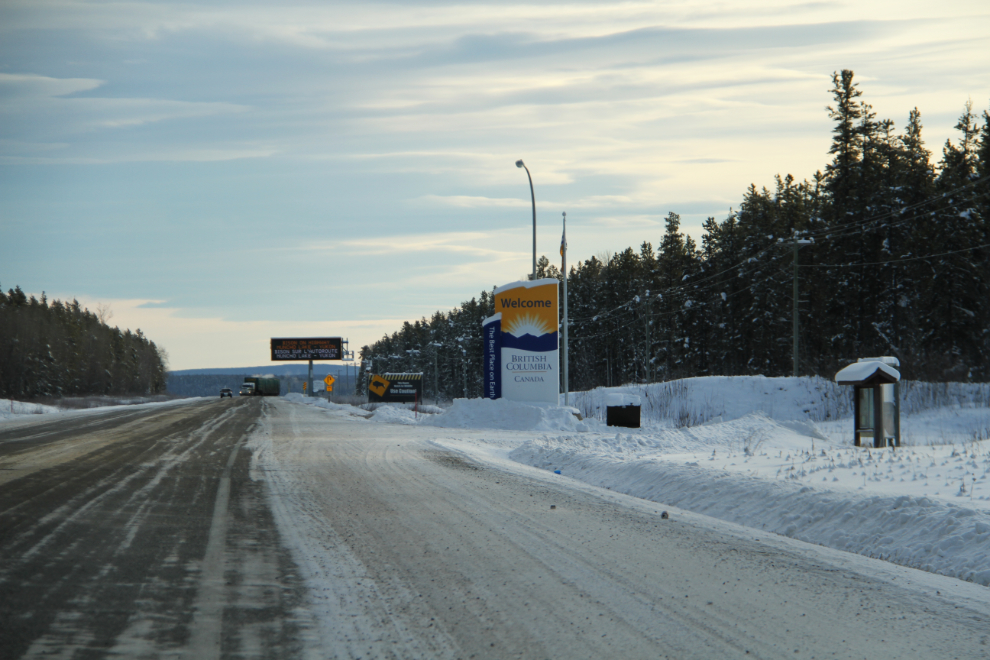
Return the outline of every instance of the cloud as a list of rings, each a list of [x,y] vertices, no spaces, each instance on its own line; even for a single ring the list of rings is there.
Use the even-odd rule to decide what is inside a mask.
[[[608,229],[618,229],[616,228],[628,229],[633,227],[647,229],[655,229],[664,227],[662,219],[657,216],[640,215],[604,216],[598,217],[588,222],[588,225],[602,227]]]
[[[61,79],[42,75],[0,73],[0,97],[4,100],[5,104],[16,103],[18,99],[31,98],[35,99],[59,97],[95,89],[106,83],[102,80],[82,78],[67,78]]]
[[[88,78],[58,78],[33,74],[0,74],[0,117],[5,118],[0,133],[10,136],[0,139],[0,162],[20,164],[96,164],[113,162],[164,161],[185,161],[202,162],[263,157],[276,153],[274,148],[245,148],[227,144],[212,146],[201,144],[194,145],[155,144],[134,150],[134,142],[116,143],[105,135],[171,121],[193,121],[248,112],[248,106],[226,102],[201,102],[146,98],[79,96],[93,93],[105,85],[103,80]],[[86,134],[100,134],[101,140],[90,145],[82,138]],[[55,149],[62,153],[53,155]]]
[[[714,158],[693,158],[691,159],[684,159],[676,161],[676,162],[684,164],[706,164],[727,163],[740,162],[736,159]]]
[[[493,243],[493,234],[478,232],[454,232],[452,233],[395,235],[348,240],[322,246],[312,245],[302,248],[308,250],[345,250],[349,255],[378,256],[418,253],[453,253],[472,257],[502,255],[502,251],[486,246]]]
[[[126,163],[208,163],[272,157],[279,152],[272,148],[251,147],[237,148],[231,144],[213,148],[203,147],[169,148],[156,145],[147,151],[140,153],[124,150],[116,150],[106,155],[72,156],[49,156],[21,154],[4,149],[4,143],[0,140],[0,163],[22,165],[100,165]],[[23,149],[43,153],[56,149],[67,149],[69,144],[51,145],[24,143]]]
[[[99,300],[85,296],[78,296],[81,306],[94,310],[99,304],[110,305],[113,314],[109,323],[123,329],[140,330],[152,341],[166,349],[170,356],[170,369],[246,366],[266,362],[270,356],[269,341],[271,337],[342,336],[351,340],[352,350],[377,340],[384,334],[393,332],[406,319],[393,317],[372,319],[337,317],[320,321],[239,321],[217,316],[188,316],[181,309],[161,307],[159,301],[136,299],[109,299]]]
[[[533,200],[522,198],[492,198],[476,196],[452,196],[426,195],[415,200],[440,206],[471,209],[484,208],[531,208]],[[600,195],[562,201],[538,201],[538,207],[555,207],[571,209],[588,209],[621,206],[635,203],[631,197],[624,195]]]
[[[467,196],[459,195],[455,196],[425,195],[416,200],[439,205],[460,208],[522,208],[531,206],[531,201],[518,198],[492,198],[477,196]]]

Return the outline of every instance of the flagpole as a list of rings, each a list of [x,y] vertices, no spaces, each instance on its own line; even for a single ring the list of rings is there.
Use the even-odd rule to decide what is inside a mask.
[[[568,358],[568,317],[567,274],[566,253],[567,249],[566,238],[566,212],[563,212],[563,232],[561,248],[563,280],[563,371],[565,402],[565,406],[569,406]]]

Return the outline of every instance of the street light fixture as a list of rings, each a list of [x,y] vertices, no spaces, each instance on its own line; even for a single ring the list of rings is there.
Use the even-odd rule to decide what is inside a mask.
[[[531,193],[533,224],[533,244],[532,271],[531,280],[536,280],[536,219],[535,196],[531,175],[522,159],[516,161],[517,168],[522,168],[526,170],[529,181]]]

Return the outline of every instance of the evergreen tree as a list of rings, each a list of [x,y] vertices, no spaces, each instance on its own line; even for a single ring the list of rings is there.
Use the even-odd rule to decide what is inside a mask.
[[[955,127],[962,134],[956,145],[949,139],[944,146],[935,191],[941,193],[940,203],[935,212],[936,231],[929,237],[928,249],[937,256],[925,262],[931,271],[931,280],[923,305],[927,312],[925,325],[928,363],[954,378],[981,377],[986,368],[982,349],[984,332],[988,319],[986,307],[990,292],[985,276],[987,253],[986,249],[972,249],[986,242],[986,227],[978,199],[979,143],[980,129],[970,103],[968,101]]]

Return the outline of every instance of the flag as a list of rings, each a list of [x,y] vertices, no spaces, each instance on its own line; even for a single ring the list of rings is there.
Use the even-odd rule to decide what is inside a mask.
[[[562,234],[562,238],[560,248],[560,255],[563,257],[565,253],[566,247],[566,232]]]

